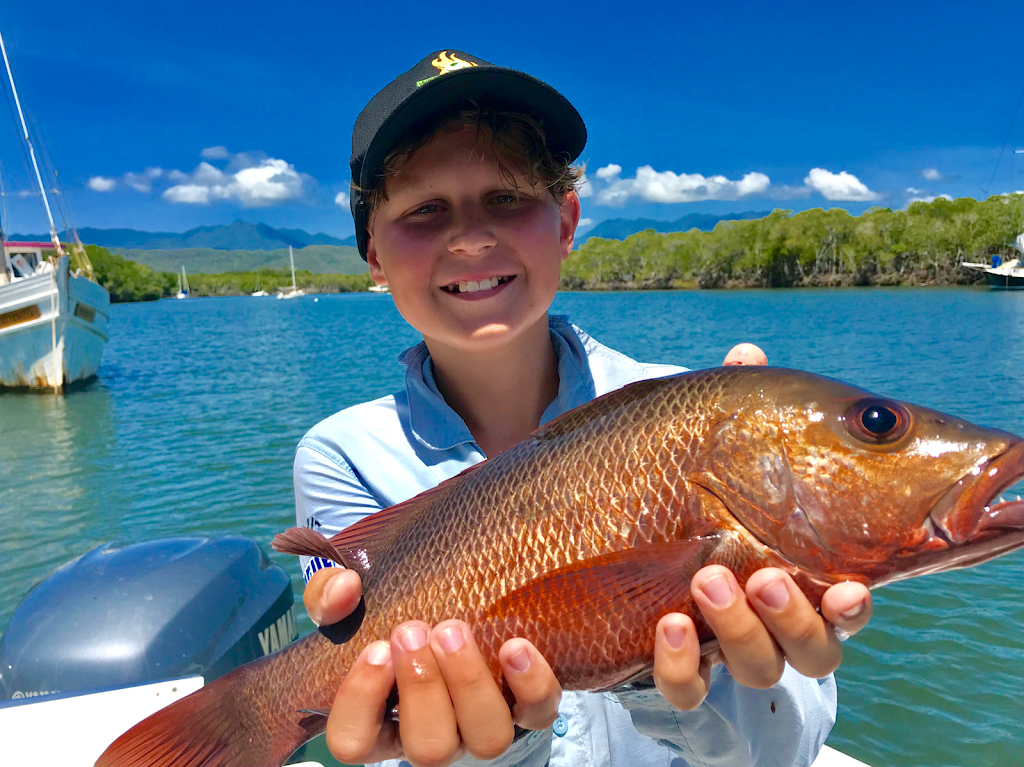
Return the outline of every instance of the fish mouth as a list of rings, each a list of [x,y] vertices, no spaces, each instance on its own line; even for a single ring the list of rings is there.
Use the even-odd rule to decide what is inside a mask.
[[[993,459],[979,465],[953,485],[935,505],[926,517],[923,527],[927,534],[923,543],[914,550],[923,553],[912,572],[900,574],[897,579],[971,566],[1024,546],[1024,500],[1007,501],[997,497],[1012,485],[1024,478],[1024,442],[1018,441],[1007,450]]]

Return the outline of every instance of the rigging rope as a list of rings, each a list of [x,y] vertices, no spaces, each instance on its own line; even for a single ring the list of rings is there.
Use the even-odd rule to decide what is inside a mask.
[[[1016,108],[1014,112],[995,167],[987,189],[985,190],[985,197],[988,197],[993,184],[1006,147],[1009,141],[1022,102],[1024,102],[1024,91],[1023,89],[1018,100]]]

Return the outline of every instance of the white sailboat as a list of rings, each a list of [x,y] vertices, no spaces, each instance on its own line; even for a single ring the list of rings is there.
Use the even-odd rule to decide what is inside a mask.
[[[299,298],[306,295],[305,291],[297,288],[296,283],[294,261],[293,250],[292,246],[289,246],[289,253],[291,269],[292,285],[278,288],[277,299],[286,299]]]
[[[109,313],[109,293],[92,279],[92,267],[76,233],[68,252],[60,241],[27,127],[4,44],[0,36],[0,46],[32,168],[49,224],[50,242],[4,242],[0,235],[0,386],[52,390],[59,394],[70,384],[92,378],[97,372],[103,347],[108,338],[105,331]]]
[[[255,291],[251,293],[251,297],[264,297],[269,295],[267,291],[263,288],[263,284],[261,279],[257,279],[256,287]]]
[[[181,273],[178,277],[178,290],[175,297],[177,299],[184,299],[190,297],[190,290],[187,275],[183,264],[181,268]]]

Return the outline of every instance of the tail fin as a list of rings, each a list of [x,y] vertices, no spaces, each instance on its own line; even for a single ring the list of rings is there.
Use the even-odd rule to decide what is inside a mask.
[[[285,659],[301,642],[284,651],[241,667],[205,687],[148,717],[115,740],[99,758],[95,767],[280,767],[290,755],[304,743],[324,730],[327,717],[312,711],[299,711],[303,707],[281,686],[295,676],[277,666],[292,666]]]

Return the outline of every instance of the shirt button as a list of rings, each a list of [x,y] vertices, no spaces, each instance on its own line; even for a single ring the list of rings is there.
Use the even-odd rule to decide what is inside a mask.
[[[552,730],[556,736],[561,737],[567,733],[568,729],[568,723],[565,717],[561,715],[559,715],[553,725]]]

